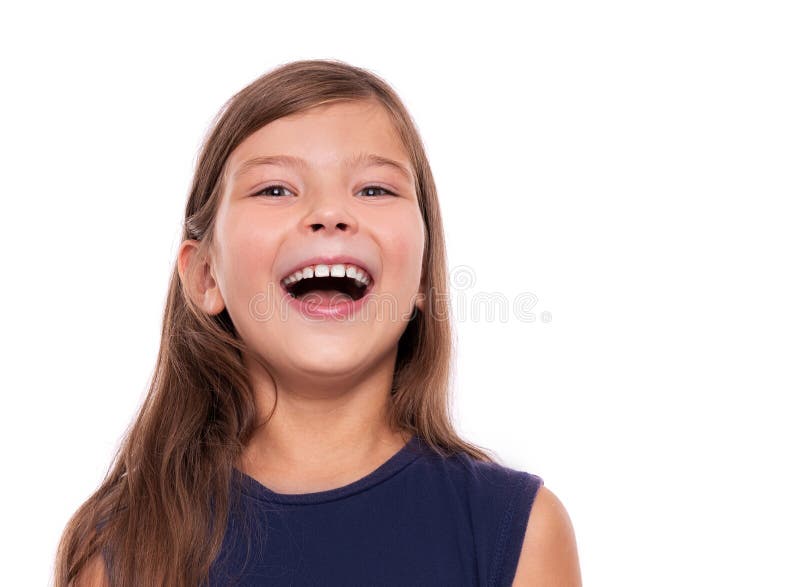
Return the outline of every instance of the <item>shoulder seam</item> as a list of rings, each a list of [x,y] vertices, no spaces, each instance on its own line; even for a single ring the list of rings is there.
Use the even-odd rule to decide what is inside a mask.
[[[492,560],[489,583],[489,587],[496,587],[502,576],[508,546],[508,537],[514,516],[518,514],[521,506],[521,499],[528,499],[522,493],[525,487],[530,486],[534,488],[532,495],[534,500],[542,481],[540,477],[526,472],[521,472],[511,493],[511,498],[505,512],[494,556]],[[522,525],[527,527],[527,518]]]

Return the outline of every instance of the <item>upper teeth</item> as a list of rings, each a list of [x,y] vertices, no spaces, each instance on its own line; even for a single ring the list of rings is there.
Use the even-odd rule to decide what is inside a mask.
[[[355,279],[358,284],[362,286],[368,286],[371,280],[367,271],[355,265],[335,264],[332,265],[320,264],[309,266],[297,271],[283,279],[281,283],[288,286],[302,279],[314,277],[349,277]]]

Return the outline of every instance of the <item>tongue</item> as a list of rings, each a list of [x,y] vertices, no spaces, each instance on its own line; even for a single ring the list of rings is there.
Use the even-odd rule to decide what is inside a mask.
[[[330,289],[328,290],[312,290],[302,295],[298,299],[305,301],[312,301],[316,303],[329,304],[332,302],[341,303],[353,300],[349,295],[334,289]]]

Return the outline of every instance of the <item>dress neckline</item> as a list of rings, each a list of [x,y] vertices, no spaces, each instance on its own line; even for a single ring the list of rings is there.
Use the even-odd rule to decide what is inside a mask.
[[[376,469],[362,478],[343,486],[323,491],[298,494],[281,494],[273,491],[254,478],[235,467],[233,469],[233,478],[244,494],[263,502],[300,505],[309,504],[317,504],[344,498],[366,490],[388,479],[400,471],[423,454],[424,443],[415,433],[402,448]]]

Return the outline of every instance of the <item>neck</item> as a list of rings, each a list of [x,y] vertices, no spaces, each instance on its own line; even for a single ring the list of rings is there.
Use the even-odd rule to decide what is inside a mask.
[[[268,373],[259,364],[248,365],[255,392],[256,407],[259,422],[269,421],[256,432],[243,451],[238,468],[274,491],[281,493],[304,493],[338,487],[356,480],[371,472],[405,445],[409,438],[408,434],[390,428],[388,416],[394,361],[393,355],[367,373],[361,373],[356,380],[350,377],[314,379],[307,376],[280,376]]]

